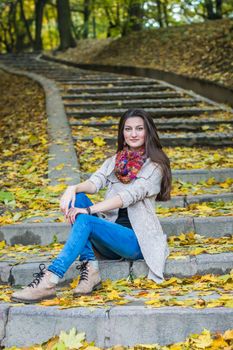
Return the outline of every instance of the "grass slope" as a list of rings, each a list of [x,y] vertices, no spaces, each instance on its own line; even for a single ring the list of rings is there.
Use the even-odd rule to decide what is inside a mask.
[[[58,54],[59,58],[71,60],[77,63],[98,63],[103,64],[137,66],[154,68],[192,77],[197,77],[220,83],[229,87],[233,87],[233,20],[228,19],[215,21],[162,29],[145,30],[139,33],[133,33],[123,38],[98,40],[90,39],[79,41],[76,48],[67,50],[66,52]]]

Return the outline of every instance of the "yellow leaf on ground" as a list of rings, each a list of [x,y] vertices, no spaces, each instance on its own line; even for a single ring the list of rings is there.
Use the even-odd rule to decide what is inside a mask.
[[[209,331],[205,329],[200,336],[196,339],[193,339],[192,337],[192,341],[198,349],[204,349],[211,346],[213,342],[213,340],[211,338],[210,331]]]
[[[224,335],[223,333],[223,338],[226,340],[233,340],[233,329],[225,331]]]
[[[170,346],[169,349],[170,350],[183,350],[183,347],[181,343],[179,344],[175,344]]]
[[[228,346],[228,344],[224,339],[222,335],[217,335],[217,338],[213,340],[213,341],[211,345],[211,350],[217,350],[222,349],[227,346]]]
[[[58,165],[55,167],[55,170],[59,171],[63,169],[65,165],[63,164],[65,163],[62,163]]]
[[[55,299],[48,300],[44,300],[40,302],[40,305],[45,306],[52,306],[59,305],[60,303],[59,299],[57,298],[53,298]]]
[[[93,139],[93,143],[98,146],[100,147],[105,145],[106,143],[103,138],[99,137],[94,137]]]
[[[0,249],[4,248],[6,246],[6,242],[4,241],[0,241]]]

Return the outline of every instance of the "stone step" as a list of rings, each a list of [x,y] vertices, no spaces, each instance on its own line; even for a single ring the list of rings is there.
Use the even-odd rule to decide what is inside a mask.
[[[175,117],[192,116],[199,115],[204,113],[208,113],[211,114],[211,113],[219,111],[219,108],[215,107],[209,107],[201,108],[191,107],[189,108],[147,108],[147,110],[151,115],[153,117],[159,116],[162,117],[166,116],[167,117]],[[97,109],[89,110],[81,109],[77,112],[68,112],[66,113],[68,117],[81,118],[100,117],[109,116],[116,117],[120,117],[125,111],[125,109],[119,109],[112,109],[104,110],[106,109],[100,110],[101,109],[95,110]]]
[[[233,201],[233,193],[227,193],[211,194],[211,192],[207,194],[197,195],[176,196],[175,196],[170,200],[166,202],[161,202],[156,205],[158,206],[168,208],[180,207],[184,207],[184,208],[191,204],[195,203],[214,202],[220,201],[229,202]]]
[[[128,100],[105,101],[99,102],[101,101],[88,102],[68,103],[64,103],[64,105],[67,109],[70,108],[78,108],[76,109],[83,108],[87,109],[96,108],[94,109],[101,108],[106,108],[104,109],[113,108],[145,108],[149,107],[156,108],[164,106],[172,106],[170,107],[177,106],[194,106],[200,103],[202,100],[187,98],[176,98],[170,99],[159,99],[153,100],[155,99],[143,100],[144,101],[138,100],[134,100],[126,101]]]
[[[212,177],[214,177],[218,182],[222,182],[229,178],[233,177],[233,168],[223,168],[219,169],[203,169],[183,170],[173,170],[172,173],[173,178],[179,180],[186,182],[196,183],[201,181],[205,181]]]
[[[3,61],[5,60],[0,59],[0,61],[4,63],[9,66],[16,68],[14,69],[26,70],[32,72],[37,73],[41,75],[50,76],[51,78],[56,80],[62,77],[62,78],[66,77],[67,80],[72,79],[76,77],[79,79],[80,76],[85,78],[87,76],[86,71],[77,68],[73,69],[68,68],[68,71],[66,67],[63,68],[60,64],[52,65],[46,65],[44,62],[36,61],[25,62],[23,61],[16,62],[15,60],[11,61],[9,60]]]
[[[219,182],[223,182],[228,178],[232,178],[233,176],[233,168],[222,168],[220,169],[203,169],[181,170],[172,170],[172,176],[174,180],[177,180],[185,182],[190,182],[194,184],[199,182],[208,180],[210,178],[215,178],[215,180]],[[81,176],[82,178],[82,182],[85,178],[85,180],[89,178],[91,174],[89,173],[82,173]]]
[[[121,83],[122,81],[137,82],[140,84],[143,82],[149,82],[158,81],[150,78],[146,78],[138,79],[138,77],[132,77],[134,76],[129,77],[128,75],[119,75],[115,74],[108,76],[107,74],[107,76],[103,73],[98,73],[95,75],[86,74],[86,70],[84,74],[77,74],[74,76],[70,75],[65,78],[61,77],[57,80],[62,84],[63,83],[86,83],[91,85],[97,83],[102,83],[100,82],[108,83],[108,84],[112,82],[115,83]]]
[[[233,133],[217,133],[207,134],[203,132],[201,133],[189,133],[185,135],[187,136],[182,136],[174,134],[164,134],[160,135],[160,138],[162,146],[167,147],[185,146],[189,147],[196,146],[222,147],[227,146],[232,146],[233,142]],[[104,139],[109,145],[115,145],[117,142],[117,137],[109,136],[104,137]],[[73,136],[74,140],[79,142],[86,141],[92,141],[93,136],[81,137]]]
[[[118,100],[122,99],[126,100],[126,99],[130,100],[131,98],[136,99],[142,99],[171,98],[183,97],[184,95],[175,91],[164,91],[160,92],[141,92],[119,93],[99,93],[93,94],[89,93],[81,94],[83,93],[71,95],[72,94],[64,94],[63,92],[62,96],[63,100],[74,100],[78,99],[87,100]]]
[[[139,85],[152,86],[156,84],[160,84],[160,82],[156,80],[133,79],[112,79],[106,80],[102,79],[94,80],[82,80],[77,78],[76,80],[72,79],[73,80],[69,80],[67,79],[62,81],[62,85],[66,86],[67,85],[71,85],[75,87],[80,85],[80,89],[83,85],[95,86],[97,87],[102,86],[107,85],[108,87],[117,86],[127,86],[132,84],[132,86],[135,85]]]
[[[112,74],[107,75],[104,73],[96,72],[96,74],[93,73],[93,71],[89,71],[77,68],[74,70],[63,70],[63,75],[58,76],[56,80],[61,84],[65,83],[69,81],[74,82],[78,82],[84,83],[95,82],[99,83],[103,81],[104,82],[109,82],[107,83],[116,82],[120,82],[124,80],[129,80],[134,82],[139,81],[140,83],[143,81],[147,82],[152,81],[158,81],[150,78],[138,79],[138,77],[135,77],[127,75],[120,75],[112,73]]]
[[[33,72],[41,75],[45,75],[49,74],[53,75],[54,73],[57,74],[57,69],[53,67],[47,67],[49,68],[45,69],[44,65],[37,63],[34,65],[33,65],[26,63],[23,62],[14,64],[16,63],[8,64],[12,67],[16,69]],[[62,70],[61,73],[62,75]]]
[[[187,278],[195,275],[216,274],[220,274],[220,275],[229,273],[233,267],[233,252],[230,251],[217,254],[207,254],[189,255],[183,256],[177,260],[172,258],[167,258],[165,266],[164,277],[167,278],[175,277],[182,278]],[[33,273],[40,269],[37,267],[42,263],[48,266],[52,259],[51,254],[47,256],[34,256],[29,258],[25,257],[25,261],[21,262],[16,259],[9,258],[9,259],[0,262],[0,281],[4,284],[9,284],[13,286],[24,286],[30,283],[33,278]],[[144,260],[131,261],[125,260],[99,260],[99,267],[102,280],[106,280],[108,279],[115,280],[127,278],[132,270],[134,277],[147,276],[148,272],[148,268],[144,261]],[[76,260],[71,266],[65,275],[60,281],[61,286],[70,282],[78,275],[76,267],[80,263]]]
[[[84,71],[80,69],[70,70],[70,68],[67,72],[67,69],[59,65],[56,66],[52,65],[47,66],[42,63],[38,61],[35,61],[37,62],[32,64],[30,63],[23,62],[19,62],[15,63],[13,61],[10,65],[15,68],[25,70],[32,71],[41,75],[46,74],[44,75],[50,74],[54,76],[61,77],[62,77],[67,74],[67,79],[74,76],[76,73],[77,77],[85,75]]]
[[[99,93],[103,92],[107,93],[122,92],[129,92],[127,93],[136,92],[146,92],[170,90],[170,88],[169,87],[164,85],[154,84],[153,86],[141,85],[138,86],[126,85],[122,87],[102,87],[94,88],[96,87],[90,88],[92,87],[86,88],[72,88],[60,89],[61,93],[71,94],[78,93]]]
[[[61,242],[65,242],[68,236],[71,226],[66,223],[52,223],[54,222],[33,223],[25,223],[14,225],[10,225],[0,226],[0,241],[5,241],[9,245],[19,244],[28,245],[32,244],[47,245],[53,243],[54,241]],[[195,217],[187,216],[185,217],[177,217],[159,218],[162,227],[167,236],[176,235],[183,233],[193,232],[206,237],[219,237],[233,233],[233,216],[203,217]]]
[[[55,306],[46,307],[37,305],[32,305],[14,306],[10,304],[0,304],[0,310],[2,317],[2,340],[1,345],[8,347],[16,346],[19,347],[28,347],[34,344],[41,344],[56,335],[59,335],[61,331],[70,331],[73,327],[80,332],[85,332],[88,341],[94,341],[96,346],[106,348],[121,344],[127,346],[132,346],[138,344],[155,344],[166,345],[182,341],[191,334],[197,333],[201,333],[204,328],[216,332],[222,332],[232,328],[233,320],[233,309],[224,307],[206,308],[197,309],[189,307],[174,307],[148,308],[143,305],[117,305],[94,308],[81,307],[62,310]]]
[[[214,130],[218,125],[223,124],[233,124],[233,119],[229,120],[213,120],[205,119],[201,120],[183,119],[172,118],[167,120],[163,118],[153,118],[157,128],[159,131],[163,130],[170,131],[168,130],[187,131],[193,131],[197,132],[203,130],[203,126],[208,126],[208,130]],[[85,119],[82,121],[78,121],[72,122],[71,120],[69,125],[74,126],[97,127],[103,129],[108,128],[114,126],[118,126],[118,123],[110,120],[105,122],[91,121],[87,123]]]

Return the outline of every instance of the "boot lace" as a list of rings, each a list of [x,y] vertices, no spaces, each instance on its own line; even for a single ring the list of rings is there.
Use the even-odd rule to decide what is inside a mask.
[[[38,273],[34,273],[33,275],[34,279],[29,285],[28,283],[28,287],[33,287],[33,288],[39,284],[42,278],[45,274],[46,268],[45,264],[40,264],[39,266],[40,272]]]
[[[84,261],[83,263],[76,267],[76,269],[80,271],[80,281],[83,280],[88,280],[88,271],[87,267],[88,261]]]

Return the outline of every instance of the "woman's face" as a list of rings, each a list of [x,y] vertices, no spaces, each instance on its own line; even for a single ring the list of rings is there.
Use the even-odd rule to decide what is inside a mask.
[[[124,139],[126,143],[130,148],[132,150],[138,150],[143,144],[144,146],[145,140],[146,132],[143,119],[140,117],[134,116],[136,117],[131,117],[126,120],[124,127],[123,133]]]

